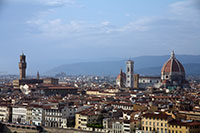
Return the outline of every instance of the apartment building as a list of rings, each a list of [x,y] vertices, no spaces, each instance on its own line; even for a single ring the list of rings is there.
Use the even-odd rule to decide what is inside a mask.
[[[167,131],[168,126],[168,122],[172,120],[173,119],[172,116],[162,112],[157,112],[153,113],[148,113],[144,114],[142,120],[141,119],[142,126],[142,130],[145,132],[143,133],[159,132],[163,133],[167,133],[168,129]]]
[[[3,122],[8,122],[10,119],[11,112],[11,108],[9,106],[1,104],[0,107],[0,121]]]
[[[89,109],[84,110],[80,112],[77,112],[75,116],[75,128],[78,129],[87,130],[88,126],[87,128],[88,124],[93,124],[98,122],[98,117],[99,119],[100,112],[93,110],[92,111],[89,107]]]
[[[12,121],[13,123],[22,124],[27,124],[26,120],[27,118],[27,111],[26,106],[18,105],[16,107],[15,105],[12,109]]]

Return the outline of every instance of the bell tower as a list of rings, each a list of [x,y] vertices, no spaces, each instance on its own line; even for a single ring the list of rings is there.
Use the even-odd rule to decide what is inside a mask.
[[[133,66],[134,62],[132,60],[128,60],[126,63],[126,87],[131,88],[135,87],[134,86],[134,82],[133,75],[134,71],[133,70]]]
[[[26,61],[26,57],[23,52],[21,56],[20,54],[19,70],[20,70],[20,80],[25,79],[26,79],[26,68],[27,66]]]

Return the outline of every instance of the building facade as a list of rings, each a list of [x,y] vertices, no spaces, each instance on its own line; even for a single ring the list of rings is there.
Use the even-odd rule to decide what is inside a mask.
[[[75,116],[75,128],[78,129],[87,130],[89,129],[88,125],[91,124],[96,124],[98,121],[98,117],[99,119],[100,112],[96,112],[96,111],[89,109],[87,109],[80,112],[77,112]]]
[[[27,118],[26,119],[27,115],[27,110],[25,106],[16,106],[12,108],[12,123],[23,124],[27,124],[26,120]]]
[[[3,122],[8,122],[10,119],[11,112],[11,108],[9,106],[5,105],[0,105],[0,121]]]
[[[42,107],[33,107],[32,110],[32,124],[38,126],[43,126],[44,116],[44,112]]]
[[[157,132],[162,133],[169,133],[167,132],[168,130],[168,122],[172,120],[173,119],[172,116],[164,113],[146,113],[148,114],[144,114],[142,119],[141,121],[142,125],[142,129],[144,132],[145,133]]]
[[[200,122],[190,121],[184,121],[186,122],[182,121],[178,121],[174,120],[168,123],[168,132],[171,133],[199,133],[200,131]]]
[[[30,125],[32,125],[32,118],[33,120],[32,115],[32,107],[27,107],[26,110],[27,108],[26,117],[26,123]]]
[[[64,118],[63,117],[62,113],[63,107],[55,106],[47,106],[45,107],[44,108],[44,126],[48,127],[61,128],[66,127],[67,125],[67,120]]]

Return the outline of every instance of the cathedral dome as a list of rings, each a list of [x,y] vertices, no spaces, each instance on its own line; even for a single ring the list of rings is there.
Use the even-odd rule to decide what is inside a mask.
[[[124,81],[126,78],[126,74],[124,72],[120,73],[117,77],[117,80],[120,80],[122,78]]]
[[[184,87],[188,87],[188,83],[186,83],[185,75],[185,71],[183,66],[175,57],[174,51],[172,51],[170,59],[164,64],[162,68],[161,73],[162,86],[167,87],[165,88],[170,88],[170,87],[174,88],[179,87],[183,88]]]
[[[185,73],[184,67],[183,66],[175,57],[174,51],[173,51],[170,58],[163,66],[161,72],[162,74],[167,73]]]

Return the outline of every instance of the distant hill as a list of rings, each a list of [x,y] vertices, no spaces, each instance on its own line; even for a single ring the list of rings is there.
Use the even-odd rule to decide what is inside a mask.
[[[157,76],[159,76],[161,74],[161,70],[162,66],[158,67],[151,67],[134,70],[137,72],[135,73],[138,73],[142,75]],[[189,64],[183,64],[184,67],[186,72],[186,75],[200,76],[200,63],[191,63]]]
[[[111,75],[115,76],[119,73],[121,68],[125,71],[126,60],[122,60],[116,61],[108,61],[88,62],[84,62],[69,64],[65,64],[54,68],[46,72],[46,74],[53,75],[58,74],[56,73],[64,72],[68,75]],[[164,63],[169,59],[169,55],[167,56],[144,56],[132,58],[133,61],[134,59],[134,68],[135,72],[144,75],[160,75],[161,68]],[[176,55],[177,59],[184,65],[186,73],[189,75],[200,75],[200,55]]]

